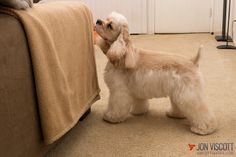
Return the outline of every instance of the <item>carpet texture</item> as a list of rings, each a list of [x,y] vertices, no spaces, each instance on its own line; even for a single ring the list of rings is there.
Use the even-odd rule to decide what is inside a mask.
[[[91,114],[83,121],[79,123],[58,142],[54,149],[48,153],[47,157],[180,157],[203,156],[208,156],[206,153],[221,153],[220,155],[213,154],[209,154],[209,156],[236,156],[236,93],[236,50],[217,50],[216,46],[224,43],[217,43],[212,35],[206,34],[187,34],[183,35],[144,35],[132,36],[133,43],[137,47],[155,50],[161,50],[184,55],[190,58],[196,55],[199,45],[203,44],[204,48],[202,54],[202,58],[200,62],[200,66],[204,76],[206,85],[206,94],[207,102],[214,111],[219,122],[218,130],[213,134],[206,136],[200,136],[190,132],[189,124],[187,120],[170,119],[164,115],[170,106],[169,99],[165,98],[150,100],[150,109],[148,113],[142,116],[129,116],[126,122],[118,124],[111,124],[107,123],[102,120],[103,113],[107,105],[109,93],[107,88],[103,80],[103,72],[107,60],[98,47],[95,47],[98,74],[101,91],[101,100],[97,102],[93,105]],[[233,147],[234,151],[210,151],[210,145],[215,143],[234,143]],[[208,151],[197,151],[198,143],[203,143],[208,144]],[[188,144],[195,144],[196,146],[190,152]]]

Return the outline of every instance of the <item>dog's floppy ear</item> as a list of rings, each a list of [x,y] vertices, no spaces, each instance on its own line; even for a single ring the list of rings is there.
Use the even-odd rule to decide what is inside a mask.
[[[126,43],[124,39],[125,37],[126,36],[123,28],[121,28],[121,31],[116,41],[114,41],[110,47],[110,48],[107,52],[107,54],[106,54],[111,63],[115,66],[121,65],[120,64],[121,59],[124,57],[124,56],[127,50],[126,45]]]
[[[114,41],[110,48],[107,52],[107,54],[106,54],[108,58],[113,65],[117,67],[118,66],[122,64],[127,68],[132,68],[134,65],[132,58],[133,60],[133,49],[131,45],[129,31],[128,26],[127,24],[123,24],[122,29],[121,27],[121,32],[116,41]]]

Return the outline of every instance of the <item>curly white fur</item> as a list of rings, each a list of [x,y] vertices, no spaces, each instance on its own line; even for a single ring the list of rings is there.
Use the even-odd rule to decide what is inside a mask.
[[[172,105],[171,109],[167,112],[167,116],[175,118],[187,118],[190,122],[191,126],[191,130],[195,133],[203,135],[212,133],[216,128],[217,125],[214,113],[209,108],[205,102],[203,91],[203,80],[198,65],[200,58],[201,47],[197,55],[197,56],[190,60],[180,56],[159,52],[155,52],[134,48],[130,39],[128,25],[126,18],[120,14],[113,12],[105,21],[99,20],[96,25],[96,30],[101,37],[98,44],[107,57],[109,61],[106,66],[105,71],[105,81],[110,91],[110,95],[107,109],[104,115],[104,120],[114,123],[121,122],[125,120],[130,112],[135,115],[143,114],[148,111],[148,99],[164,97],[169,97]]]

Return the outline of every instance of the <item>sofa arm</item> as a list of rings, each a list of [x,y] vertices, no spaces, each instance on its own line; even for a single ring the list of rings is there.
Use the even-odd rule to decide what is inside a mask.
[[[20,23],[14,17],[2,14],[0,14],[0,84],[0,156],[9,157],[24,157],[28,156],[37,157],[42,157],[48,149],[43,143],[43,141],[40,126],[35,90],[31,62],[26,39],[22,28]]]

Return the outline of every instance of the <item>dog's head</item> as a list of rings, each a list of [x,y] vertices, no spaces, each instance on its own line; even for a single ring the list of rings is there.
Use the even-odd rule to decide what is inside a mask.
[[[104,20],[99,19],[97,20],[95,28],[97,32],[105,42],[109,44],[109,48],[107,52],[104,52],[108,58],[109,60],[114,66],[125,65],[126,68],[130,68],[133,67],[132,62],[128,56],[130,56],[133,50],[130,39],[128,24],[127,19],[122,15],[118,13],[114,12],[112,12],[108,17],[107,19],[103,21]]]

